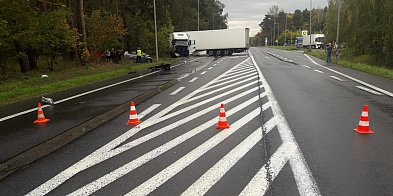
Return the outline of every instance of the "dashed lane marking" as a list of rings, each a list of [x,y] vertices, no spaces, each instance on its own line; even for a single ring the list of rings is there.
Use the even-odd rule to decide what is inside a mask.
[[[180,87],[171,93],[169,94],[172,95],[176,95],[177,94],[184,89],[186,88],[184,87]]]
[[[320,73],[325,73],[323,71],[316,69],[313,71]]]
[[[358,88],[362,90],[366,91],[375,95],[384,95],[382,93],[375,91],[371,89],[367,88],[363,86],[356,86],[356,88]]]
[[[198,78],[199,77],[195,77],[189,81],[191,83],[197,80]]]
[[[207,71],[203,71],[200,75],[205,75],[203,74],[207,73]]]
[[[346,81],[342,79],[335,76],[329,76],[332,78],[339,81],[343,82]]]
[[[312,67],[305,65],[304,65],[303,66],[309,69]]]
[[[306,54],[304,54],[310,61],[316,65],[317,65],[335,73],[340,75],[349,79],[365,86],[374,90],[382,93],[391,97],[393,97],[393,93],[383,89],[375,86],[363,81],[350,76],[335,70],[319,64],[312,59]]]

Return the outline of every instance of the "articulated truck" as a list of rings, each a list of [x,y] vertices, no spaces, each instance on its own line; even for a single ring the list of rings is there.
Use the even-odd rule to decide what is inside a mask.
[[[195,45],[194,47],[195,42],[193,39],[192,41],[190,37],[187,33],[183,32],[173,32],[171,35],[171,39],[172,53],[174,57],[184,56],[188,56],[194,52],[194,51]]]
[[[212,56],[219,56],[230,55],[233,53],[238,53],[246,51],[250,47],[249,40],[249,28],[242,29],[226,29],[216,30],[194,31],[189,31],[185,32],[195,41],[195,52],[202,51],[206,51],[207,55]]]
[[[249,28],[242,29],[228,29],[214,30],[198,31],[176,32],[172,33],[172,46],[175,56],[184,56],[181,54],[186,54],[185,50],[191,53],[194,52],[194,54],[198,53],[198,54],[206,52],[207,55],[212,56],[219,56],[230,55],[233,53],[238,53],[246,51],[250,47],[249,42]],[[182,37],[178,36],[182,34]]]

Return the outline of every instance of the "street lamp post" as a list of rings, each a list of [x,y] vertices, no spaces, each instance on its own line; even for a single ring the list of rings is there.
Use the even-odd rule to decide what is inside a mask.
[[[199,11],[200,7],[199,4],[200,6],[199,1],[199,0],[198,1],[198,32],[200,29],[200,17],[199,19],[200,15],[199,17],[200,11],[200,9]]]
[[[312,38],[311,40],[312,34],[312,20],[311,22],[312,18],[312,15],[311,17],[312,11],[312,0],[310,0],[310,50],[312,50]]]
[[[157,30],[156,15],[156,5],[155,0],[154,1],[154,16],[155,32],[155,40],[156,44],[155,42],[156,48],[156,59],[157,63],[159,61],[158,52],[158,45]]]
[[[340,14],[341,4],[340,0],[338,0],[338,6],[337,21],[337,29],[336,40],[336,44],[339,44],[339,33],[340,19]]]
[[[286,46],[287,40],[287,23],[288,13],[286,13],[286,17],[285,30],[285,39],[284,42]]]

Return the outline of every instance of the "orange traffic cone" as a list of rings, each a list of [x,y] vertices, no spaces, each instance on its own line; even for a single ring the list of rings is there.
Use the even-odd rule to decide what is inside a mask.
[[[370,128],[369,124],[368,113],[368,106],[366,105],[364,105],[363,109],[358,126],[358,127],[353,130],[361,134],[370,134],[374,133]]]
[[[218,129],[223,129],[230,128],[230,127],[227,121],[224,107],[224,104],[221,104],[219,116],[219,121],[216,127]]]
[[[133,124],[135,125],[140,123],[140,122],[137,116],[137,113],[134,102],[131,102],[130,107],[130,113],[128,123],[127,123],[128,125]]]
[[[47,122],[51,119],[46,119],[44,115],[44,113],[41,106],[41,103],[38,103],[38,115],[37,120],[33,121],[34,124],[43,123]]]

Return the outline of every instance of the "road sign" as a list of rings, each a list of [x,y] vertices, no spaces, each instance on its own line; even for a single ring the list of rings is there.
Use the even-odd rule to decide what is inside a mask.
[[[309,31],[305,30],[303,31],[302,32],[302,36],[306,36],[308,33],[308,32]]]

